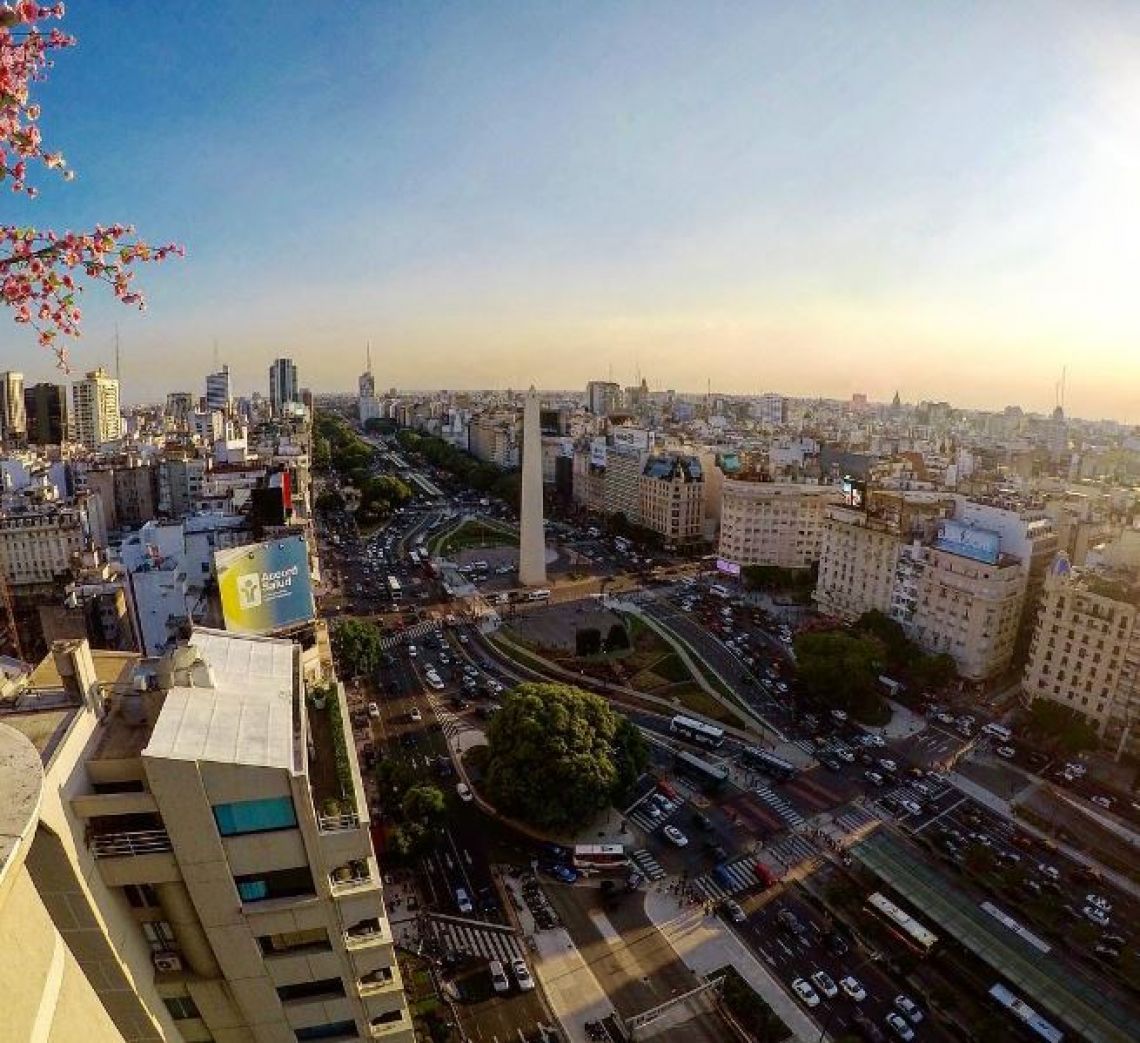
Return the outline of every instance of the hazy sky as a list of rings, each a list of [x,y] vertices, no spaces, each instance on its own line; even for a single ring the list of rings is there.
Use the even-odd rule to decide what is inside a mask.
[[[140,275],[152,306],[140,317],[94,288],[84,296],[88,335],[72,352],[77,370],[111,359],[112,322],[120,321],[127,400],[153,398],[174,387],[200,392],[216,340],[242,391],[265,387],[269,360],[288,353],[315,390],[352,388],[369,338],[381,387],[582,386],[589,377],[632,383],[638,369],[654,388],[807,394],[949,399],[962,406],[1051,408],[1062,365],[1069,364],[1069,413],[1140,420],[1140,3],[1076,3],[584,3],[180,2],[73,0],[66,25],[81,38],[40,89],[45,137],[65,151],[80,177],[69,186],[44,175],[34,204],[7,197],[2,219],[77,227],[100,221],[132,220],[149,239],[185,242],[188,259]],[[0,325],[0,368],[22,368],[30,379],[52,378],[51,363],[22,328]]]

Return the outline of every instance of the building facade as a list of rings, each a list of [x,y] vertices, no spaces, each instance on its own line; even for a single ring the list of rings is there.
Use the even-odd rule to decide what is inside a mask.
[[[9,586],[15,588],[51,585],[70,575],[79,554],[86,546],[84,507],[48,504],[0,513],[0,568]]]
[[[511,469],[519,466],[521,455],[521,418],[515,414],[491,413],[473,417],[468,426],[468,451],[478,459],[494,464],[505,469]]]
[[[66,389],[63,385],[41,382],[25,389],[24,397],[28,442],[33,445],[59,445],[72,440],[71,417]]]
[[[618,383],[610,381],[589,381],[586,390],[587,409],[592,413],[599,416],[605,416],[621,407],[621,388]]]
[[[0,443],[8,447],[24,444],[27,438],[27,425],[24,390],[24,378],[22,373],[12,371],[0,372]]]
[[[719,556],[742,565],[767,565],[785,568],[807,568],[821,559],[825,508],[840,496],[836,487],[790,483],[757,482],[726,478],[722,484]]]
[[[120,382],[100,368],[87,373],[84,380],[73,383],[73,420],[76,440],[91,449],[97,449],[122,437],[123,426],[120,405]]]
[[[269,401],[273,414],[279,415],[286,411],[286,405],[301,402],[297,367],[290,358],[277,358],[269,368]]]
[[[673,454],[648,456],[639,481],[641,524],[660,534],[668,547],[690,547],[702,542],[704,493],[703,484],[704,477],[700,462],[695,456]]]
[[[205,398],[207,411],[217,411],[228,416],[231,407],[233,396],[230,370],[228,364],[222,366],[220,371],[206,375]]]

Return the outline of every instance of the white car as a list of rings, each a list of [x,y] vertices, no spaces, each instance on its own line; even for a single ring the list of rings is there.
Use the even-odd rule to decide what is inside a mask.
[[[904,1018],[897,1013],[891,1012],[886,1017],[886,1021],[888,1025],[900,1038],[908,1043],[915,1038],[915,1034],[913,1030]]]
[[[1090,905],[1101,910],[1105,913],[1109,913],[1113,910],[1111,904],[1105,897],[1091,893],[1086,896],[1086,902]]]
[[[677,805],[662,793],[656,793],[653,798],[665,814],[670,814],[676,810]]]
[[[914,815],[921,815],[923,809],[918,803],[912,800],[904,799],[900,801],[900,803],[902,808],[908,813]]]
[[[923,1014],[915,1002],[904,994],[900,994],[895,997],[894,1002],[895,1007],[904,1014],[909,1021],[916,1024],[923,1020]]]
[[[798,998],[809,1008],[813,1008],[819,1005],[820,1001],[818,996],[810,984],[804,978],[796,978],[792,983],[792,987]]]
[[[662,831],[666,838],[673,844],[678,847],[685,847],[688,843],[688,839],[677,827],[670,825],[665,825]]]
[[[474,798],[472,792],[467,784],[463,782],[459,782],[456,786],[456,792],[462,802],[472,802]]]
[[[469,897],[465,889],[459,888],[455,893],[457,907],[461,913],[469,914],[473,912],[473,906]]]
[[[866,738],[867,745],[878,747],[884,747],[886,744],[885,740],[879,733],[867,733]]]
[[[835,755],[841,760],[847,763],[853,763],[855,759],[854,753],[849,749],[845,747],[836,747],[834,750]]]
[[[376,702],[368,702],[368,716],[372,719],[379,719],[381,715],[380,714],[379,708]]]
[[[418,656],[418,652],[417,647],[413,644],[409,644],[407,648],[407,653],[410,658],[415,658]]]
[[[896,773],[898,769],[897,763],[894,760],[886,758],[881,758],[878,762],[881,768],[885,771],[892,774]]]
[[[490,961],[489,970],[494,991],[498,993],[504,993],[509,991],[510,987],[509,981],[502,965],[499,960]]]
[[[860,1002],[865,999],[867,994],[864,988],[858,980],[852,976],[849,975],[842,978],[839,983],[840,987],[847,996],[852,1000],[856,1002]]]
[[[818,990],[827,998],[832,998],[836,996],[838,992],[837,986],[831,977],[824,970],[819,970],[810,975],[811,981]]]
[[[1054,866],[1043,863],[1039,863],[1037,867],[1038,872],[1043,875],[1054,881],[1060,881],[1060,872]]]
[[[517,957],[512,960],[510,964],[512,972],[519,986],[520,990],[525,991],[529,991],[535,989],[535,983],[523,959]]]
[[[1094,906],[1085,906],[1082,911],[1085,917],[1093,923],[1102,927],[1108,927],[1110,924],[1110,919],[1104,911]]]
[[[413,707],[409,715],[411,721],[416,722],[422,722],[422,714],[418,707]]]
[[[1112,797],[1097,794],[1091,797],[1090,800],[1102,808],[1110,810],[1114,806],[1115,802]]]
[[[1000,757],[1007,759],[1011,759],[1015,757],[1016,753],[1015,748],[1008,746],[1001,746],[996,748],[995,753]]]

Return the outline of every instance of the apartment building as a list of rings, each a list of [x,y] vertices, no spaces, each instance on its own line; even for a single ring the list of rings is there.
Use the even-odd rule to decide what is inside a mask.
[[[587,383],[586,394],[586,405],[588,410],[595,415],[605,416],[621,407],[622,391],[618,383],[610,381],[591,381]]]
[[[26,441],[27,427],[23,374],[15,371],[0,372],[0,442],[7,447],[21,445]]]
[[[71,416],[66,389],[63,385],[41,382],[24,389],[24,398],[28,443],[39,446],[60,445],[73,439]]]
[[[0,722],[24,731],[37,744],[45,772],[39,827],[26,864],[51,918],[124,1040],[199,1043],[289,1043],[309,1039],[414,1041],[355,757],[337,763],[337,744],[353,749],[343,688],[332,677],[325,636],[309,648],[287,641],[196,629],[188,642],[157,661],[129,653],[92,652],[86,642],[59,642],[28,679],[17,710],[0,709]]]
[[[1046,576],[1042,603],[1023,678],[1023,701],[1027,704],[1044,698],[1078,712],[1095,726],[1105,743],[1135,752],[1140,751],[1140,630],[1137,619],[1140,591],[1134,570],[1102,570],[1072,566],[1064,554],[1058,556]]]
[[[233,398],[231,376],[228,365],[223,365],[221,369],[214,373],[207,374],[205,384],[205,402],[207,411],[217,411],[225,415],[229,414]]]
[[[123,429],[120,407],[120,390],[119,381],[99,368],[87,373],[84,380],[73,383],[73,421],[76,440],[91,449],[97,449],[122,437]]]
[[[825,508],[839,499],[840,493],[837,487],[783,482],[764,482],[725,478],[722,487],[718,556],[742,565],[767,565],[785,568],[807,568],[819,560],[822,551]]]
[[[820,612],[852,621],[870,610],[890,613],[902,539],[896,525],[869,515],[863,510],[841,506],[827,506],[824,511],[821,539],[819,573],[814,597]]]
[[[269,402],[274,416],[281,416],[288,412],[288,407],[301,401],[297,366],[291,359],[283,357],[274,360],[269,370]]]
[[[477,458],[505,469],[517,468],[520,464],[521,436],[521,416],[512,412],[483,414],[472,418],[468,425],[468,451]]]
[[[666,454],[648,456],[639,479],[641,524],[662,535],[667,546],[680,547],[692,546],[701,542],[704,499],[704,475],[699,458],[689,455]]]
[[[86,547],[85,510],[82,504],[70,506],[49,503],[40,505],[30,504],[0,512],[0,571],[11,588],[33,588],[54,583],[70,573],[79,553]]]

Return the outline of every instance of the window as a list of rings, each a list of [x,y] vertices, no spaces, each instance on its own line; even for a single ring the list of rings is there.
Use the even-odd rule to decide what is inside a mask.
[[[163,1002],[174,1020],[182,1020],[201,1017],[193,1000],[188,996],[186,997],[164,997]]]
[[[357,1035],[357,1028],[355,1022],[348,1020],[340,1022],[308,1027],[295,1030],[295,1036],[298,1041],[321,1040],[343,1035]]]
[[[308,951],[328,951],[331,947],[326,930],[322,928],[260,936],[256,939],[264,956],[291,952]]]
[[[228,836],[273,831],[295,827],[297,822],[291,797],[274,798],[216,805],[212,809],[221,836]]]
[[[311,874],[307,866],[234,877],[240,898],[244,902],[251,902],[316,894]]]
[[[123,890],[129,904],[133,908],[155,907],[159,905],[157,894],[154,888],[148,884],[141,884],[137,885],[124,885]]]
[[[178,948],[173,931],[169,923],[165,921],[148,921],[141,924],[142,931],[152,951],[161,952]]]
[[[281,986],[276,990],[281,1000],[285,1001],[322,996],[345,996],[344,982],[339,977]]]

